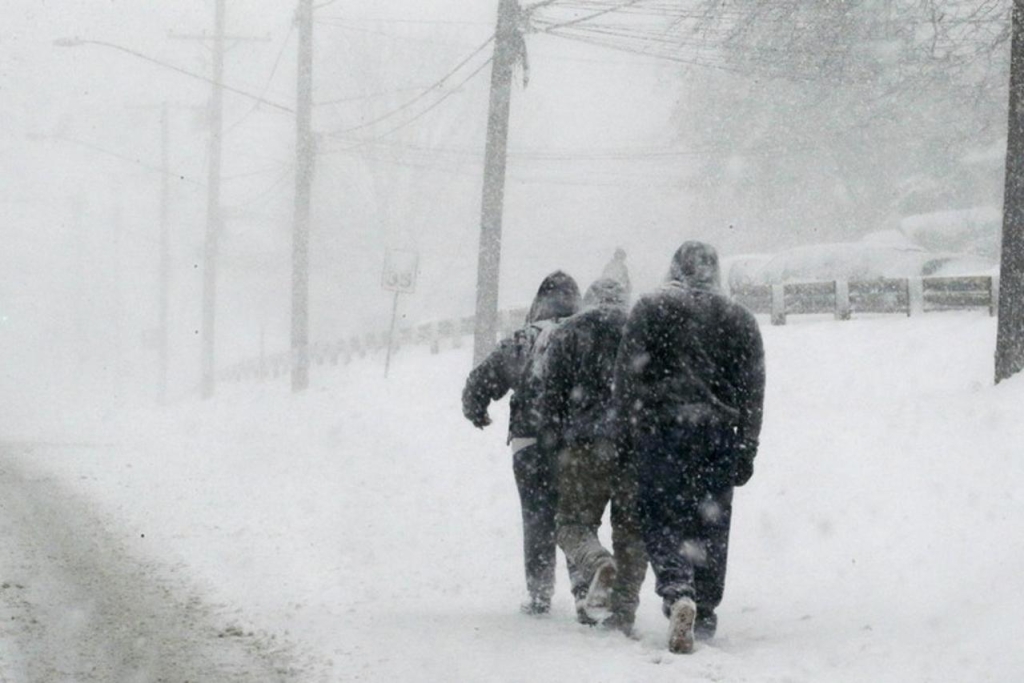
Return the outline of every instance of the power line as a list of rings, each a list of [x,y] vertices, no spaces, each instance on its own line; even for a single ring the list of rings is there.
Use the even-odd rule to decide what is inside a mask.
[[[418,95],[384,114],[364,123],[344,129],[334,131],[334,134],[343,134],[369,127],[381,122],[409,108],[430,94],[444,83],[482,51],[493,41],[495,36],[492,34],[489,38],[437,81],[424,90]],[[451,90],[440,101],[444,101],[455,90]],[[474,71],[471,77],[480,71],[482,67]],[[491,59],[484,63],[489,64]],[[466,83],[465,79],[462,84]]]
[[[261,169],[222,176],[222,181],[228,181],[257,176],[280,171],[281,165]]]
[[[330,20],[336,20],[348,22],[383,23],[412,24],[435,25],[491,25],[490,22],[463,20],[421,19],[372,17],[353,17],[327,16],[317,21]]]
[[[424,90],[426,86],[420,85],[375,92],[363,95],[357,95],[314,102],[314,106],[328,106],[368,100],[387,96],[398,93]]]
[[[263,99],[269,90],[284,53],[289,41],[291,34],[294,29],[294,24],[292,23],[282,42],[281,47],[276,57],[270,73],[260,94],[260,98]],[[256,101],[250,109],[237,120],[223,131],[225,135],[233,130],[246,120],[258,109],[260,102]]]
[[[242,209],[261,209],[275,197],[284,197],[285,194],[275,195],[275,193],[292,175],[295,166],[290,166],[280,170],[279,174],[275,178],[272,183],[257,192],[250,194],[237,203],[225,205],[225,209],[229,211],[236,211]]]
[[[295,113],[292,109],[280,104],[262,98],[214,79],[192,72],[169,63],[164,62],[132,49],[105,41],[74,38],[70,39],[61,39],[54,41],[55,45],[62,47],[71,47],[79,45],[96,45],[111,48],[123,52],[182,74],[211,84],[230,92],[246,97],[280,110],[290,113]]]
[[[465,85],[493,62],[493,58],[489,58],[439,99],[413,117],[372,138],[366,140],[362,140],[356,145],[348,149],[354,149],[374,142],[390,135],[410,125],[438,107],[449,98],[459,92],[464,85]],[[355,128],[331,133],[331,137],[340,137]],[[359,128],[366,127],[361,125]]]
[[[584,163],[589,164],[631,162],[671,162],[678,159],[729,156],[785,155],[813,151],[817,147],[809,145],[765,145],[737,148],[732,146],[710,145],[684,149],[667,149],[663,146],[651,147],[631,147],[600,149],[551,149],[541,148],[509,150],[509,158],[524,162],[547,163]],[[483,163],[483,153],[466,148],[418,145],[396,141],[390,142],[367,140],[356,146],[325,151],[325,153],[349,153],[360,147],[371,146],[394,152],[408,152],[414,154],[424,155],[429,159],[436,159],[439,154],[468,159],[476,163]]]
[[[637,4],[644,0],[630,0],[627,2],[600,10],[588,15],[564,22],[551,25],[544,29],[546,33],[558,28],[562,28],[591,21],[604,15],[624,9]]]
[[[35,139],[52,139],[79,146],[89,149],[95,152],[134,164],[147,171],[170,177],[201,188],[206,188],[205,184],[190,178],[186,175],[166,170],[160,166],[145,162],[138,158],[107,149],[92,143],[60,135],[51,135],[47,136],[39,136]]]
[[[464,43],[445,42],[409,35],[398,35],[382,31],[367,28],[352,26],[342,22],[335,22],[323,20],[317,20],[318,24],[345,31],[363,34],[380,36],[398,42],[403,46],[413,47],[407,44],[411,42],[437,46],[463,49],[468,46]]]
[[[733,66],[726,63],[718,63],[700,59],[696,57],[689,58],[679,55],[653,53],[641,50],[625,45],[589,37],[558,32],[553,32],[549,34],[561,38],[616,50],[645,57],[652,57],[667,61],[695,66],[714,68],[747,76],[751,75],[751,70]],[[760,74],[766,76],[772,74]],[[774,77],[781,77],[779,74]]]

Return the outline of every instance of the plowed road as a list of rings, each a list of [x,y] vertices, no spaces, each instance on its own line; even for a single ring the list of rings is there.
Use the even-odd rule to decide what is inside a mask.
[[[53,480],[31,472],[31,453],[47,449],[43,446],[0,444],[0,683],[102,682],[107,683],[278,681],[302,680],[290,666],[287,648],[276,641],[217,624],[216,609],[208,605],[182,580],[168,579],[169,573],[144,559],[132,558],[123,545],[123,534],[85,501]]]

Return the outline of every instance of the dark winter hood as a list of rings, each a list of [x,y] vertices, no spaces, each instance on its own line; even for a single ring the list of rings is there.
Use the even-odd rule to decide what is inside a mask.
[[[583,308],[591,308],[603,306],[626,307],[627,297],[625,288],[622,283],[615,279],[606,277],[596,280],[588,289],[583,299]]]
[[[669,274],[670,281],[679,283],[687,288],[718,292],[721,291],[721,284],[719,262],[717,252],[711,245],[697,241],[686,241],[677,251],[673,257]]]
[[[574,279],[562,271],[555,271],[546,277],[540,285],[527,317],[527,322],[531,323],[556,318],[568,317],[576,313],[580,308],[580,295],[578,287]]]

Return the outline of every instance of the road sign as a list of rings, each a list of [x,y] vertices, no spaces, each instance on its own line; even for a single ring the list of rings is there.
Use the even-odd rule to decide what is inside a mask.
[[[382,289],[399,293],[413,293],[415,289],[418,271],[418,252],[411,250],[386,250],[384,269],[382,276]]]

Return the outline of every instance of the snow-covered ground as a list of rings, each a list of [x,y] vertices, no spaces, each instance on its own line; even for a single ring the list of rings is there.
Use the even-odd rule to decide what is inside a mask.
[[[994,318],[966,313],[837,321],[794,318],[785,328],[763,325],[769,370],[766,421],[754,479],[736,497],[728,584],[717,639],[685,657],[665,653],[663,621],[650,574],[643,590],[637,641],[576,625],[562,566],[554,612],[535,620],[517,613],[522,587],[518,502],[504,439],[505,406],[491,411],[496,425],[480,433],[461,418],[460,391],[471,359],[467,348],[432,356],[423,348],[400,351],[385,381],[380,358],[315,371],[313,388],[302,396],[291,396],[284,383],[223,385],[214,401],[178,405],[165,411],[131,409],[66,435],[39,421],[49,445],[8,447],[20,467],[56,481],[91,502],[131,555],[185,579],[231,627],[293,644],[302,681],[831,681],[1024,681],[1024,652],[1015,637],[1024,609],[1024,548],[1019,541],[1024,492],[1024,377],[991,386]],[[23,424],[17,437],[33,437]]]

